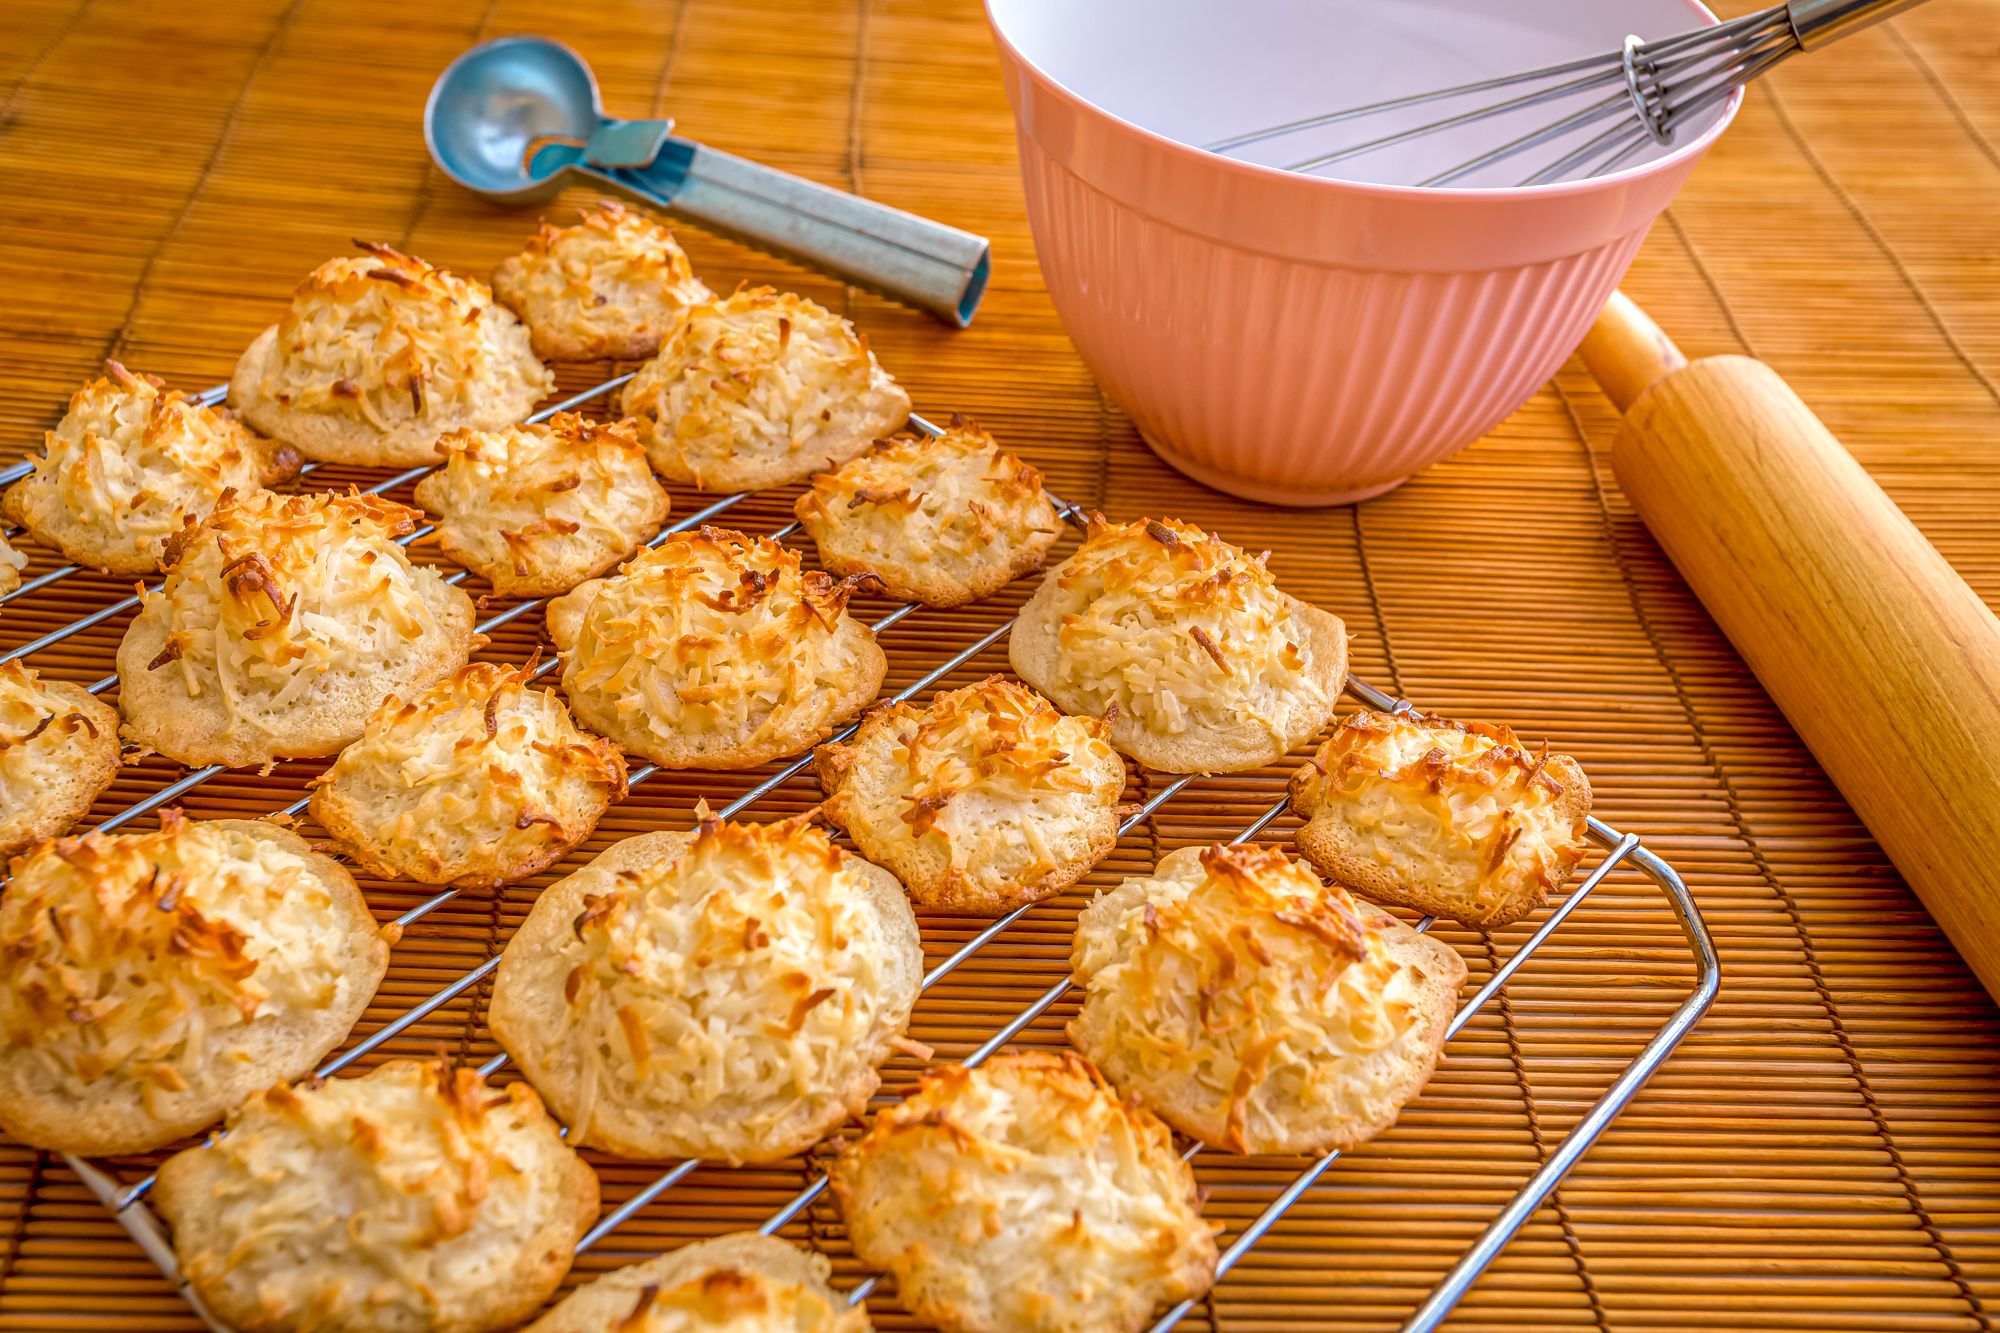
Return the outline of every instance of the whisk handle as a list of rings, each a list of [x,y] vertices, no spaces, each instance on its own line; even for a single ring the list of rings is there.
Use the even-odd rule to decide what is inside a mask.
[[[1787,0],[1787,14],[1800,48],[1809,51],[1837,40],[1918,4],[1922,0]]]

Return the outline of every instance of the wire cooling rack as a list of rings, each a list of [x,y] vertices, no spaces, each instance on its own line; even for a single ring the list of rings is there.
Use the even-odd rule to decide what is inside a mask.
[[[1706,1011],[1719,988],[1719,962],[1694,900],[1676,871],[1632,834],[1592,817],[1587,834],[1602,854],[1520,945],[1460,1007],[1447,1029],[1447,1040],[1456,1036],[1620,864],[1646,876],[1662,892],[1687,942],[1697,972],[1692,990],[1404,1323],[1405,1333],[1434,1330]],[[213,1330],[228,1331],[181,1278],[167,1232],[146,1202],[155,1176],[128,1183],[100,1164],[66,1154],[64,1159]],[[315,1072],[327,1077],[365,1056],[479,984],[498,967],[498,952],[333,1057]],[[1313,1161],[1222,1249],[1217,1266],[1218,1283],[1341,1156],[1336,1151]],[[692,1159],[668,1166],[633,1195],[607,1210],[577,1244],[578,1254],[589,1250],[704,1164]],[[961,1061],[975,1067],[1004,1047],[1070,991],[1073,983],[1067,976],[1054,983]],[[98,830],[113,830],[184,795],[226,769],[211,765],[188,773],[99,822]],[[111,603],[0,655],[0,663],[31,656],[138,606],[134,595]],[[1029,903],[989,923],[927,972],[920,985],[926,993],[1035,906]],[[900,702],[927,690],[1007,636],[1012,619],[987,632],[890,697]],[[810,750],[717,811],[723,819],[740,814],[809,767]],[[1126,818],[1117,830],[1121,841],[1198,779],[1181,775],[1170,780]],[[742,492],[723,497],[661,528],[649,546],[715,518],[750,497]],[[758,1229],[769,1235],[788,1225],[828,1187],[823,1174],[783,1204]],[[1372,709],[1406,711],[1413,706],[1349,675],[1346,692]],[[526,419],[531,424],[587,403],[626,382],[627,375],[608,379]],[[483,635],[538,608],[545,599],[529,599],[482,620],[476,628]],[[25,582],[0,603],[46,588],[78,571],[65,564]],[[1241,828],[1232,841],[1248,842],[1286,811],[1282,798]],[[406,928],[459,895],[447,888],[394,919]],[[1176,1327],[1199,1303],[1191,1298],[1163,1313],[1150,1333]],[[365,490],[382,495],[433,470],[411,468]],[[920,609],[906,604],[877,619],[870,628],[878,634]],[[870,1276],[848,1292],[852,1304],[873,1294],[882,1279]],[[627,785],[635,787],[660,771],[650,764],[631,772]],[[0,485],[17,479],[31,469],[26,463],[0,470]],[[227,388],[218,386],[194,398],[207,405],[222,402]],[[1076,505],[1057,501],[1059,515],[1073,524],[1082,517]],[[115,673],[86,686],[95,695],[117,684]],[[504,1052],[479,1066],[489,1076],[507,1064]],[[307,807],[303,797],[273,814],[296,816]],[[434,530],[426,525],[398,540],[406,546]],[[913,414],[910,424],[934,436],[939,428]],[[799,529],[791,522],[768,535],[782,541]],[[532,669],[537,679],[557,665],[551,658]],[[850,724],[831,739],[844,741],[857,728]],[[462,570],[445,577],[454,585],[468,577]],[[1426,916],[1415,928],[1428,931],[1434,920]],[[1191,1160],[1201,1148],[1195,1143],[1182,1154]]]

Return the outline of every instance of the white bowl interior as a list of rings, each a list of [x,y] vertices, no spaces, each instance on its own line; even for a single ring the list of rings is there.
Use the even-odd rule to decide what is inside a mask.
[[[1715,22],[1694,0],[1229,0],[989,0],[995,25],[1029,62],[1083,100],[1147,130],[1195,146],[1343,109],[1617,51],[1628,32],[1656,40]],[[1603,117],[1448,182],[1469,187],[1516,186],[1607,132],[1617,133],[1562,174],[1570,179],[1631,141],[1645,144],[1616,161],[1618,171],[1640,166],[1699,138],[1725,113],[1724,99],[1687,118],[1666,148],[1644,136],[1618,67],[1607,67],[1595,87],[1478,122],[1460,124],[1315,168],[1315,174],[1374,183],[1416,184],[1609,99]],[[1501,89],[1344,121],[1229,150],[1231,157],[1285,167],[1518,95]]]

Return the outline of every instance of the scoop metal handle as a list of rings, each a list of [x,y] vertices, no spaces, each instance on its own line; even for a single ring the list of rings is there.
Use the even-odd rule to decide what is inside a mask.
[[[583,148],[553,145],[541,151],[575,155],[568,166],[619,191],[767,251],[831,273],[854,284],[921,308],[963,327],[969,323],[985,291],[990,272],[990,245],[985,238],[855,195],[832,189],[665,132],[666,122],[610,122]],[[555,164],[538,157],[532,169],[537,176]]]

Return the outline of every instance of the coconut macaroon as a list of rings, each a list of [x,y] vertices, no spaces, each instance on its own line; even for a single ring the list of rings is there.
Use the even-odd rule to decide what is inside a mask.
[[[1010,661],[1019,675],[1067,711],[1107,717],[1114,746],[1153,768],[1174,773],[1234,771],[1268,765],[1317,734],[1330,718],[1344,685],[1347,658],[1344,626],[1337,617],[1281,592],[1264,563],[1218,537],[1177,521],[1142,520],[1118,526],[1092,514],[1086,541],[1049,574],[1023,609],[1010,638]]]
[[[554,387],[554,377],[533,355],[527,330],[480,282],[462,278],[383,245],[357,241],[365,255],[330,259],[306,276],[281,320],[258,336],[240,358],[230,384],[229,401],[255,429],[293,445],[308,458],[366,466],[409,467],[432,462],[437,438],[453,429],[496,429],[517,421]]]
[[[0,510],[72,562],[118,574],[147,574],[159,569],[166,543],[190,521],[204,517],[225,494],[249,492],[293,476],[300,466],[297,450],[259,437],[224,410],[200,405],[154,376],[133,374],[115,360],[105,361],[105,374],[78,389],[58,427],[45,433],[43,453],[33,459],[34,471],[0,496]]]
[[[1065,716],[1037,694],[996,675],[971,686],[938,694],[927,707],[898,701],[868,715],[849,744],[826,743],[815,754],[827,819],[848,832],[864,855],[898,875],[916,902],[927,908],[997,914],[1061,891],[1090,870],[1117,842],[1118,802],[1125,783],[1125,765],[1105,738],[1110,728],[1097,719]]]
[[[627,558],[657,532],[670,510],[668,495],[654,478],[632,422],[600,424],[563,412],[540,424],[447,434],[437,446],[445,461],[441,469],[420,481],[413,494],[417,503],[438,516],[439,547],[447,557],[487,579],[501,596],[549,596],[566,592]]]
[[[346,855],[372,875],[460,887],[491,887],[526,878],[556,861],[591,834],[603,812],[626,792],[626,765],[616,745],[578,729],[553,690],[530,688],[535,669],[474,662],[405,702],[392,694],[367,720],[364,731],[313,784],[310,811]]]
[[[1591,790],[1582,768],[1568,755],[1551,753],[1546,742],[1532,754],[1508,727],[1459,722],[1422,714],[1361,710],[1349,715],[1290,782],[1291,807],[1307,821],[1296,833],[1299,848],[1319,870],[1376,900],[1491,929],[1510,924],[1541,906],[1570,876],[1586,849]]]
[[[836,574],[874,574],[893,597],[940,607],[960,605],[988,595],[1013,579],[1038,568],[1061,532],[1062,522],[1042,487],[1040,472],[998,448],[991,436],[972,425],[957,423],[937,439],[902,437],[884,442],[833,472],[816,475],[809,490],[796,501],[795,514],[816,543],[823,566]]]
[[[64,833],[89,810],[96,797],[113,781],[122,762],[116,711],[76,684],[44,679],[18,659],[0,665],[0,858],[13,856],[39,840]]]
[[[845,611],[854,583],[802,568],[798,555],[774,540],[706,526],[697,532],[676,534],[625,564],[614,576],[585,583],[547,608],[547,630],[564,658],[563,683],[578,716],[588,725],[664,768],[744,769],[807,748],[875,698],[888,664],[871,631]]]
[[[490,1007],[491,1032],[570,1127],[570,1141],[637,1158],[693,1156],[737,1163],[775,1161],[804,1150],[863,1108],[879,1083],[878,1065],[907,1044],[903,1035],[922,980],[922,954],[913,913],[891,874],[833,846],[805,815],[766,825],[722,824],[701,808],[696,832],[657,832],[622,841],[543,893],[503,953]]]
[[[866,1134],[843,1149],[828,1174],[859,1258],[894,1275],[900,1304],[948,1333],[1130,1333],[1143,1328],[1159,1305],[1201,1295],[1212,1282],[1217,1255],[1212,1229],[1200,1216],[1193,1175],[1159,1118],[1117,1095],[1088,1063],[1070,1052],[1034,1051],[997,1056],[975,1070],[952,1065],[929,1071],[907,1101],[880,1110]]]
[[[911,407],[907,393],[884,372],[850,322],[795,294],[757,287],[687,309],[665,339],[656,358],[643,365],[622,391],[621,411],[637,420],[654,468],[667,478],[709,490],[756,490],[782,485],[846,462],[904,423]]]
[[[346,870],[290,832],[255,820],[192,822],[167,809],[156,832],[101,834],[45,842],[15,863],[13,878],[0,902],[0,954],[9,980],[0,993],[0,1121],[10,1136],[46,1149],[85,1154],[144,1152],[203,1128],[255,1090],[305,1073],[349,1033],[387,970],[389,944]]]
[[[745,1231],[698,1242],[650,1260],[613,1271],[575,1291],[527,1329],[525,1333],[869,1333],[871,1326],[864,1308],[851,1307],[831,1286],[829,1260],[773,1237]]]
[[[28,557],[13,546],[4,534],[0,534],[0,595],[12,593],[22,585],[21,573],[29,563]]]
[[[651,358],[684,310],[715,295],[693,273],[687,257],[670,230],[646,214],[606,200],[582,213],[576,225],[558,228],[544,222],[520,253],[503,261],[493,273],[495,295],[529,325],[535,355],[550,362]]]
[[[420,690],[464,665],[473,645],[471,600],[432,569],[415,565],[394,538],[413,532],[417,512],[376,496],[258,492],[226,500],[169,544],[162,585],[141,592],[141,607],[117,652],[120,698],[128,739],[184,764],[240,766],[333,753],[359,736],[368,717],[387,693]]]
[[[519,1324],[553,1293],[570,1267],[574,1245],[595,1218],[599,1197],[597,1177],[568,1146],[528,1084],[489,1087],[472,1069],[397,1059],[356,1078],[278,1085],[253,1096],[229,1116],[227,1134],[170,1158],[160,1169],[153,1200],[170,1224],[182,1275],[215,1314],[240,1333],[485,1333]]]
[[[1151,876],[1136,877],[1097,897],[1078,919],[1071,964],[1085,996],[1068,1036],[1123,1092],[1138,1096],[1178,1131],[1236,1153],[1319,1153],[1352,1147],[1387,1129],[1433,1073],[1467,969],[1451,948],[1319,879],[1306,864],[1264,845],[1181,848],[1162,858]]]

